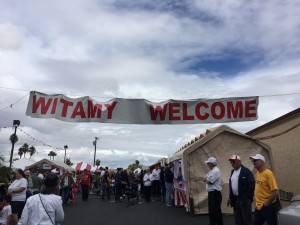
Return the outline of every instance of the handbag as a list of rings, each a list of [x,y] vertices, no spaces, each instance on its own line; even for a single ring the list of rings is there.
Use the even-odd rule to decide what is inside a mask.
[[[40,194],[39,193],[40,200],[42,204],[44,209],[48,216],[52,224],[54,225],[54,224],[51,218],[44,205]]]

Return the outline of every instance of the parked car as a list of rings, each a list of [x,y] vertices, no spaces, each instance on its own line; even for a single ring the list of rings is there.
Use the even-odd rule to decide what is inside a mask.
[[[279,225],[299,225],[300,223],[300,195],[296,195],[298,196],[294,196],[291,201],[291,205],[288,206],[284,208],[279,211],[278,216]]]

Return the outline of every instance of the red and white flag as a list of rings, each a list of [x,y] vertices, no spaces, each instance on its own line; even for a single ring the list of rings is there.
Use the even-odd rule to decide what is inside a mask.
[[[78,163],[77,163],[75,167],[75,171],[83,171],[85,169],[89,171],[91,170],[92,166],[89,164],[82,162]]]

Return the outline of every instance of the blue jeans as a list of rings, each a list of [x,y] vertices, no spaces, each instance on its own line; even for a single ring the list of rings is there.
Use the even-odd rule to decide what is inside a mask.
[[[172,202],[171,195],[173,187],[173,183],[169,183],[165,182],[166,192],[166,205],[172,205]]]
[[[69,199],[70,193],[70,187],[63,187],[62,190],[62,199],[63,203],[67,203]]]

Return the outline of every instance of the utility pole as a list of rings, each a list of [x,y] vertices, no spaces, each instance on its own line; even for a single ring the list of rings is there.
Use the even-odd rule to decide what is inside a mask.
[[[66,144],[64,147],[65,151],[64,162],[66,165],[66,151],[68,148],[68,146]]]
[[[15,128],[14,133],[14,137],[16,137],[17,126],[18,127],[20,126],[20,122],[19,120],[15,120],[13,121],[13,125]],[[10,158],[10,163],[9,168],[11,169],[13,155],[14,149],[15,141],[12,141],[12,146]]]
[[[93,141],[93,145],[95,146],[94,155],[94,159],[93,166],[95,167],[96,154],[96,150],[97,140],[99,140],[99,138],[97,137],[95,137],[95,141]]]

